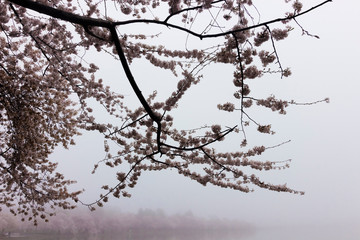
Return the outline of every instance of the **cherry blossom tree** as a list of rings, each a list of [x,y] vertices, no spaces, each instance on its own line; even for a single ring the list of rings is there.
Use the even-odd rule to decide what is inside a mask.
[[[278,41],[285,40],[295,27],[308,36],[316,37],[305,30],[298,21],[299,17],[322,6],[332,0],[324,1],[304,11],[301,1],[295,0],[273,3],[288,6],[288,11],[278,18],[264,22],[257,20],[255,15],[260,15],[253,0],[199,0],[195,1],[183,0],[101,0],[72,1],[68,0],[0,0],[0,7],[0,139],[0,204],[9,208],[12,213],[30,221],[51,216],[57,207],[65,209],[74,208],[76,202],[81,202],[93,210],[96,205],[101,206],[111,197],[130,197],[128,190],[136,185],[142,172],[175,169],[178,173],[203,185],[210,184],[243,192],[253,191],[252,186],[280,192],[303,194],[286,186],[267,183],[254,174],[244,172],[248,167],[257,170],[270,170],[288,168],[288,161],[262,161],[252,159],[270,148],[265,146],[247,147],[246,129],[253,127],[260,133],[273,134],[270,123],[261,124],[248,113],[249,108],[260,106],[285,115],[287,106],[301,104],[291,100],[278,99],[273,95],[258,98],[250,93],[250,80],[276,73],[281,77],[291,76],[291,70],[283,66],[276,48]],[[118,183],[114,186],[103,185],[103,192],[95,202],[87,204],[80,201],[78,197],[81,192],[70,192],[67,187],[74,181],[66,180],[61,173],[56,172],[56,163],[49,161],[49,156],[59,144],[67,148],[82,131],[96,131],[104,135],[107,157],[95,164],[94,173],[99,166],[105,165],[119,170],[116,175]],[[233,79],[224,80],[234,83],[232,101],[218,104],[217,109],[238,115],[238,125],[227,127],[220,122],[187,130],[177,128],[173,113],[181,104],[181,99],[191,96],[188,90],[203,80],[202,70],[212,64],[223,64],[233,68]],[[102,70],[83,55],[87,51],[106,53],[122,67],[115,75],[125,73],[126,79],[140,103],[139,107],[127,106],[124,96],[111,90],[96,74]],[[156,91],[146,97],[139,86],[140,79],[135,79],[130,64],[139,58],[155,67],[169,71],[173,74],[173,81],[177,81],[176,89],[168,89],[168,96],[164,99],[159,98]],[[147,36],[140,31],[146,27],[147,31],[158,25],[166,28],[169,34],[183,33],[211,44],[191,49],[179,47],[175,49],[156,43],[157,31]],[[222,152],[215,148],[215,143],[226,140],[231,135],[236,135],[240,145],[232,151]],[[89,102],[94,100],[99,103],[111,118],[115,118],[117,123],[100,121]],[[130,26],[136,26],[141,30],[135,34],[127,32]],[[111,152],[116,145],[116,155]]]

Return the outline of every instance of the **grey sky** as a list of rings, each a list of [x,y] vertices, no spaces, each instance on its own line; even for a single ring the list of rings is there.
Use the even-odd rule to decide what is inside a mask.
[[[278,133],[270,138],[264,137],[265,144],[272,145],[291,139],[291,143],[269,151],[263,157],[272,160],[280,160],[293,159],[290,169],[268,173],[259,173],[264,179],[278,183],[286,183],[293,188],[307,192],[304,196],[266,191],[255,188],[255,192],[247,194],[211,186],[204,187],[180,176],[174,171],[144,173],[129,199],[110,199],[110,203],[105,208],[116,207],[124,211],[136,211],[140,208],[163,209],[170,213],[183,212],[190,210],[196,215],[236,218],[254,223],[275,224],[352,224],[360,227],[360,173],[360,157],[358,151],[360,147],[360,112],[359,77],[360,35],[358,11],[360,7],[360,2],[351,0],[336,0],[298,19],[304,28],[314,34],[319,35],[320,39],[302,36],[299,29],[294,30],[293,36],[286,41],[278,42],[277,46],[282,64],[291,67],[293,74],[290,78],[282,80],[277,76],[266,77],[254,84],[254,91],[264,92],[269,91],[278,96],[303,102],[317,100],[326,97],[330,97],[330,104],[323,103],[313,106],[289,107],[287,115],[281,116],[265,111],[254,113],[258,119],[268,119]],[[95,134],[87,134],[77,139],[78,145],[67,151],[59,149],[51,157],[59,162],[59,168],[67,177],[78,180],[78,188],[86,188],[85,199],[91,201],[97,197],[99,186],[109,181],[114,182],[115,177],[105,166],[95,175],[90,174],[94,163],[104,157],[103,148],[103,139]],[[232,82],[231,71],[226,72],[221,65],[205,70],[207,79],[195,87],[183,101],[184,107],[182,121],[182,126],[189,126],[196,123],[205,124],[207,119],[198,118],[193,115],[201,111],[203,117],[216,111],[217,97],[231,100],[227,93],[219,92],[219,81],[228,76],[228,83]],[[150,92],[155,80],[148,78],[147,68],[135,62],[131,67],[137,79],[143,79],[140,85]],[[250,142],[263,141],[261,135],[250,136]],[[115,87],[123,90],[127,88],[124,80]],[[209,105],[201,108],[194,103],[194,99]],[[306,0],[306,7],[322,1]],[[257,5],[260,11],[264,1],[259,1]],[[268,8],[276,8],[275,4],[269,4]],[[159,76],[164,78],[172,76],[164,74]],[[225,118],[231,124],[231,119]]]

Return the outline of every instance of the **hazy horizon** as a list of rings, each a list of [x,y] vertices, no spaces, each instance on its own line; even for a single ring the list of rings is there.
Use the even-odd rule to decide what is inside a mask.
[[[139,209],[162,210],[168,216],[190,212],[196,217],[210,219],[232,219],[247,223],[257,228],[257,233],[242,240],[276,239],[283,240],[294,234],[291,240],[306,239],[329,240],[360,240],[360,176],[359,172],[360,166],[359,148],[360,144],[360,81],[358,76],[360,49],[360,29],[357,25],[360,21],[359,13],[360,1],[335,0],[297,19],[303,27],[311,33],[318,35],[320,39],[303,36],[300,28],[296,28],[289,39],[277,42],[278,53],[283,65],[291,67],[293,75],[286,79],[273,75],[252,82],[253,91],[260,95],[272,93],[281,98],[303,102],[310,102],[330,97],[330,103],[324,103],[308,106],[290,106],[287,115],[281,116],[270,111],[263,110],[251,112],[255,118],[268,121],[276,132],[275,136],[249,135],[249,141],[255,145],[273,146],[289,140],[290,142],[278,148],[270,149],[258,159],[265,160],[285,160],[292,159],[289,169],[257,173],[266,182],[284,184],[299,191],[305,191],[305,195],[273,192],[254,187],[255,192],[246,194],[232,190],[215,187],[211,185],[203,186],[178,174],[175,170],[142,173],[138,183],[130,192],[132,198],[110,198],[103,208],[107,212],[137,213]],[[77,180],[77,184],[70,188],[74,190],[86,189],[79,199],[85,202],[94,202],[102,192],[100,188],[105,183],[116,184],[115,171],[101,165],[95,175],[91,174],[94,164],[104,158],[104,140],[101,135],[94,133],[86,133],[76,138],[76,146],[72,146],[67,150],[59,148],[51,155],[51,159],[59,163],[58,171],[64,174],[66,178]],[[205,79],[188,92],[181,102],[182,108],[173,114],[183,114],[176,123],[182,128],[199,127],[213,120],[232,125],[238,124],[239,118],[220,114],[216,107],[218,103],[231,97],[232,89],[223,91],[218,80],[228,78],[231,85],[233,71],[228,71],[220,64],[204,69]],[[101,52],[98,59],[105,83],[126,96],[126,101],[138,101],[123,77],[112,74],[120,69],[120,65],[107,62]],[[155,79],[151,77],[153,69],[135,60],[131,67],[145,95],[149,94],[161,84],[160,80],[171,76],[161,72]],[[258,0],[257,6],[260,12],[268,10],[269,14],[276,13],[276,4],[263,0]],[[234,146],[240,140],[229,137],[229,141],[215,145],[222,151]],[[304,1],[305,9],[323,1],[308,0]],[[185,46],[186,36],[170,43]],[[172,91],[166,88],[167,84],[175,84],[170,81],[163,84],[165,90]],[[203,42],[194,40],[194,46]],[[266,20],[269,16],[265,14],[261,20]],[[79,204],[79,209],[88,209]]]
[[[253,113],[255,117],[260,119],[267,118],[277,133],[272,137],[250,136],[251,143],[272,146],[291,139],[290,143],[266,152],[260,159],[265,160],[281,160],[292,159],[289,169],[269,172],[259,172],[260,176],[267,181],[281,184],[285,183],[294,189],[305,191],[305,196],[274,192],[256,188],[255,192],[247,194],[209,185],[205,187],[195,182],[178,175],[176,171],[144,172],[141,177],[137,186],[131,191],[132,197],[128,199],[110,199],[105,208],[114,208],[135,212],[140,208],[162,209],[170,214],[192,210],[195,215],[203,217],[222,217],[233,218],[259,224],[322,224],[333,225],[360,224],[360,191],[357,185],[360,181],[358,171],[360,164],[358,152],[360,131],[358,127],[360,120],[360,82],[357,78],[360,32],[355,23],[359,20],[355,9],[360,8],[360,3],[348,1],[335,1],[299,18],[299,22],[311,33],[319,35],[320,39],[301,35],[301,30],[297,28],[288,40],[276,43],[282,64],[291,67],[293,74],[289,79],[281,79],[274,75],[255,81],[253,91],[266,94],[273,92],[277,96],[302,102],[309,102],[329,97],[331,102],[308,106],[298,106],[290,107],[285,116],[262,110]],[[67,177],[79,181],[73,189],[87,189],[81,198],[89,202],[95,200],[100,192],[100,186],[104,183],[116,182],[114,173],[105,167],[100,168],[94,176],[90,174],[95,163],[104,157],[103,146],[103,139],[94,133],[87,133],[77,139],[77,146],[71,147],[68,151],[58,149],[51,158],[59,162],[59,169]],[[204,70],[205,78],[203,82],[195,86],[181,102],[183,108],[178,110],[182,115],[180,124],[183,128],[205,124],[207,119],[193,117],[198,107],[193,100],[195,96],[202,96],[207,104],[202,110],[205,118],[210,114],[217,114],[216,104],[227,97],[226,93],[219,94],[217,76],[232,78],[232,71],[225,72],[221,64]],[[131,66],[137,79],[145,79],[148,68],[140,62],[134,62]],[[126,83],[119,80],[115,80],[114,87],[132,99],[132,94]],[[153,92],[152,81],[139,80],[145,94]],[[257,4],[260,11],[272,5],[261,1]],[[110,76],[112,66],[106,65],[105,79]],[[320,1],[306,1],[304,8],[312,6]],[[224,124],[232,124],[232,119],[224,119]],[[231,147],[225,143],[221,148]]]

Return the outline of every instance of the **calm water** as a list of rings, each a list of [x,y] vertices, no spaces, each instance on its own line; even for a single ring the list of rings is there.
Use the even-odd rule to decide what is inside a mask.
[[[356,227],[315,227],[289,228],[285,228],[265,229],[256,231],[255,233],[239,240],[360,240],[360,226]]]
[[[309,228],[275,228],[259,229],[253,233],[244,235],[239,233],[201,233],[165,234],[161,234],[151,233],[147,235],[140,235],[136,236],[136,233],[129,234],[128,236],[109,236],[105,235],[97,236],[64,236],[44,234],[39,234],[25,235],[14,234],[11,236],[0,237],[0,240],[13,240],[18,239],[25,240],[360,240],[360,227],[344,227],[340,228],[336,227],[325,227],[319,228],[311,227]]]

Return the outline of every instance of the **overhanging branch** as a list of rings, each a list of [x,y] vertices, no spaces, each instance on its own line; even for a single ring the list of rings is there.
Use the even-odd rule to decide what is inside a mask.
[[[126,25],[130,24],[139,23],[149,23],[167,26],[168,27],[177,29],[181,31],[186,32],[192,35],[201,39],[208,38],[214,38],[229,35],[236,32],[240,32],[249,30],[272,24],[278,22],[294,19],[316,9],[329,2],[332,2],[332,0],[327,0],[319,4],[312,7],[307,10],[297,14],[283,18],[279,18],[264,22],[254,25],[234,30],[213,34],[204,34],[198,33],[177,25],[173,24],[167,22],[169,17],[168,17],[163,21],[152,19],[136,19],[125,21],[119,21],[113,22],[108,20],[98,19],[82,16],[65,11],[61,10],[39,3],[35,2],[31,0],[8,0],[8,1],[43,14],[66,21],[85,26],[93,26],[104,27],[109,29],[114,26]]]

